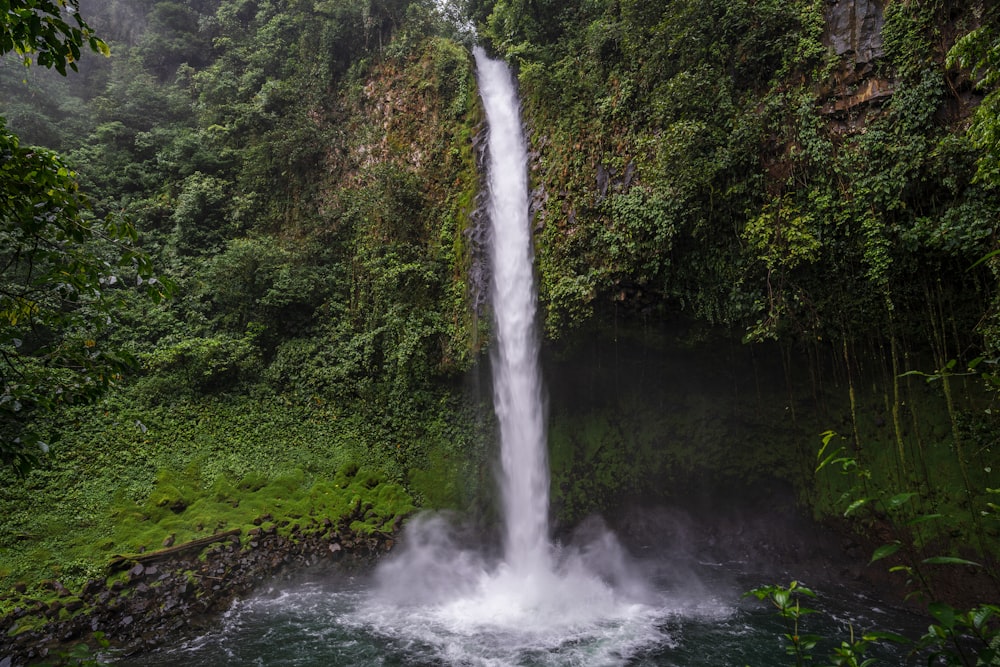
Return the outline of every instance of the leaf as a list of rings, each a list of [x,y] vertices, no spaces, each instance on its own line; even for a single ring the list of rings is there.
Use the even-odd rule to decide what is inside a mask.
[[[797,581],[792,581],[789,587],[789,590],[808,597],[815,598],[816,594],[810,589],[802,585]]]
[[[909,638],[892,632],[884,631],[871,631],[863,635],[864,640],[869,641],[886,640],[901,644],[905,644],[913,642]]]
[[[922,562],[926,564],[957,565],[969,565],[978,567],[982,566],[978,563],[957,557],[941,556],[926,558]]]
[[[966,270],[970,270],[983,263],[995,256],[1000,255],[1000,250],[994,250],[980,258]]]
[[[843,450],[842,446],[837,448],[823,458],[831,441],[837,434],[833,431],[827,431],[822,434],[822,445],[817,455],[818,462],[814,472],[818,472],[832,462],[836,462],[836,458]]]
[[[938,513],[928,514],[918,516],[906,522],[906,525],[915,525],[938,519],[943,517],[945,515]]]
[[[911,492],[905,492],[896,495],[889,499],[888,503],[887,503],[890,509],[896,509],[907,503],[911,499],[918,494]]]
[[[997,609],[996,607],[989,605],[985,605],[974,609],[970,611],[970,618],[972,626],[978,629],[983,628],[987,620],[996,613]]]
[[[856,500],[849,505],[845,511],[843,516],[847,517],[866,504],[870,499],[868,498],[862,498]]]
[[[768,597],[775,587],[773,586],[762,586],[746,592],[741,596],[744,598],[752,596],[756,597],[759,600],[763,600]]]
[[[898,552],[901,548],[902,544],[898,542],[884,545],[875,550],[869,563],[870,564],[890,556]]]
[[[830,464],[845,463],[856,463],[852,457],[840,456],[845,449],[839,446],[838,448],[819,461],[815,468],[814,472],[818,472]],[[822,456],[824,452],[825,446],[820,451],[819,456]],[[844,464],[843,469],[846,471],[849,466]]]
[[[945,628],[950,631],[954,628],[955,620],[955,610],[949,605],[939,602],[933,602],[928,605],[928,612]]]
[[[774,592],[773,597],[775,603],[780,609],[784,609],[788,606],[790,598],[789,592],[784,590],[781,590]]]

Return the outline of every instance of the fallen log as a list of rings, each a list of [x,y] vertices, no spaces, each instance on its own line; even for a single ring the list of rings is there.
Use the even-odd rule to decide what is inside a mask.
[[[155,551],[136,554],[119,554],[114,556],[108,565],[109,572],[113,572],[136,563],[144,563],[153,562],[179,553],[198,548],[241,534],[240,527],[227,531],[200,538],[181,544]]]

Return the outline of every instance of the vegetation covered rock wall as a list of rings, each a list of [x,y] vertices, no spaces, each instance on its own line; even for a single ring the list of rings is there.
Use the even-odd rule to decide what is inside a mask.
[[[568,498],[589,507],[608,502],[607,487],[622,491],[702,470],[718,476],[730,461],[736,479],[767,470],[797,482],[808,500],[824,514],[860,513],[869,526],[895,526],[879,536],[924,552],[968,548],[988,557],[997,532],[991,502],[995,450],[996,260],[997,180],[989,175],[995,151],[989,143],[996,57],[997,9],[985,2],[882,2],[527,2],[502,0],[472,3],[484,37],[517,66],[536,160],[532,166],[538,208],[536,241],[546,332],[565,359],[591,347],[587,340],[602,335],[611,354],[590,359],[609,366],[636,352],[634,331],[682,331],[646,354],[669,356],[670,348],[698,350],[707,372],[735,338],[758,348],[758,358],[783,369],[787,419],[772,415],[775,432],[724,427],[747,406],[721,402],[705,412],[716,432],[701,438],[697,424],[670,423],[671,406],[688,404],[691,394],[636,392],[629,401],[617,386],[598,390],[607,398],[578,431],[580,412],[554,397],[556,477]],[[731,368],[732,387],[758,373],[758,385],[738,400],[780,402],[771,371],[747,373]],[[826,441],[848,474],[840,478],[826,466],[814,479],[821,431],[839,432]],[[695,443],[699,456],[680,462],[686,443]],[[750,434],[758,446],[721,443]],[[775,451],[790,429],[798,434]],[[658,474],[632,479],[643,468]],[[574,471],[561,477],[560,461]],[[595,476],[608,484],[593,489]]]

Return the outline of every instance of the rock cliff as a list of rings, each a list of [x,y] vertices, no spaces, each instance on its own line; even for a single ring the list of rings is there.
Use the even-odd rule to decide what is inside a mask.
[[[822,91],[827,99],[824,110],[827,114],[840,115],[868,104],[883,101],[892,95],[894,86],[892,80],[878,74],[877,64],[884,56],[882,32],[886,0],[827,0],[824,14],[825,24],[823,42],[839,59],[839,65],[834,72],[828,88]]]

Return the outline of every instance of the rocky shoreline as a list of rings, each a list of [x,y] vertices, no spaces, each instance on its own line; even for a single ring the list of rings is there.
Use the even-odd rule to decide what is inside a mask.
[[[155,648],[178,634],[208,626],[237,599],[252,593],[256,587],[283,572],[326,562],[358,567],[372,564],[377,557],[393,548],[394,536],[387,534],[360,535],[325,518],[306,527],[265,521],[245,534],[232,530],[206,546],[197,545],[187,550],[184,545],[163,552],[118,558],[115,564],[126,571],[118,576],[91,580],[78,592],[72,592],[57,580],[45,583],[54,598],[48,602],[15,590],[19,606],[0,620],[0,667],[19,667],[43,661],[74,645],[93,642],[101,636],[121,655],[132,655]]]

